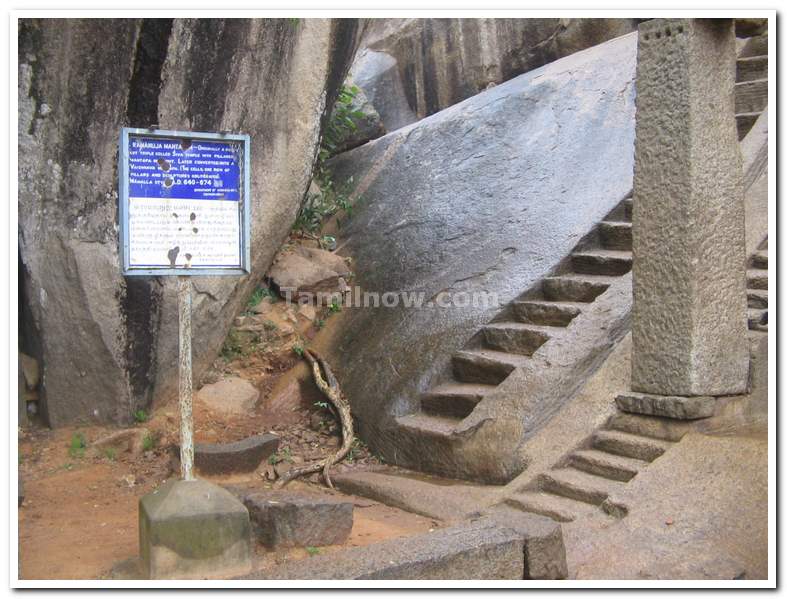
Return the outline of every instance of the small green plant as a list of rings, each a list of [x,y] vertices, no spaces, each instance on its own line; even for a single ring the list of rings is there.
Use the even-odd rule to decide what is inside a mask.
[[[315,401],[313,405],[321,409],[327,410],[329,407],[328,403],[324,401]]]
[[[111,461],[115,461],[116,457],[116,451],[113,447],[108,447],[103,450],[103,452],[105,457]]]
[[[83,457],[87,444],[85,439],[82,433],[73,433],[69,446],[68,452],[70,457],[75,458],[79,458]]]
[[[268,459],[269,464],[274,465],[284,461],[292,462],[292,455],[290,447],[285,447],[281,450],[273,453]]]
[[[228,362],[243,354],[243,348],[239,337],[237,333],[234,329],[231,329],[221,349],[220,354],[223,359]]]
[[[319,555],[320,551],[317,547],[309,546],[308,546],[305,548],[309,556]]]
[[[247,304],[247,308],[252,308],[258,305],[263,299],[268,298],[273,302],[275,302],[276,298],[275,294],[269,288],[265,287],[257,287],[250,297]]]
[[[148,434],[144,436],[142,446],[144,451],[150,451],[154,448],[156,444],[156,440],[152,434]]]
[[[323,319],[319,318],[314,321],[315,326],[318,330],[323,328],[325,325],[325,319]]]
[[[135,411],[133,415],[135,422],[140,423],[146,422],[148,419],[148,414],[142,409],[138,409],[140,410]]]
[[[336,313],[341,311],[341,306],[338,300],[334,299],[330,305],[328,310],[332,313]]]
[[[303,357],[304,353],[304,349],[302,345],[298,344],[294,344],[292,347],[293,352],[299,357]]]
[[[360,452],[367,449],[366,445],[359,438],[355,438],[352,443],[345,459],[349,463],[353,463],[356,458]]]

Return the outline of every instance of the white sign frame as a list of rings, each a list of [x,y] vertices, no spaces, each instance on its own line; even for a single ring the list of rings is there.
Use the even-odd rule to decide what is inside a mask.
[[[134,128],[123,128],[120,135],[118,168],[119,178],[119,231],[122,272],[123,276],[200,276],[241,275],[250,273],[250,140],[249,135]],[[239,150],[242,154],[238,161],[240,183],[238,187],[239,194],[238,205],[239,228],[238,251],[240,261],[238,265],[197,266],[189,267],[165,265],[145,266],[131,265],[131,243],[129,225],[129,211],[130,205],[129,188],[129,148],[130,140],[135,137],[150,138],[165,140],[190,141],[230,142],[239,146]]]

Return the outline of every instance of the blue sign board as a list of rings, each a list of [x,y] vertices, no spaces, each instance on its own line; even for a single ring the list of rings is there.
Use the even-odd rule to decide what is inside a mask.
[[[250,141],[248,135],[239,135],[135,129],[122,129],[119,166],[121,251],[124,275],[157,275],[240,274],[249,272],[249,149]]]

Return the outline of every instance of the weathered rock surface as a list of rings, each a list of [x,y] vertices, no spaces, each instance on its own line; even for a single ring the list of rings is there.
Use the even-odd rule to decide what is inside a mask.
[[[345,242],[340,251],[352,256],[356,282],[364,291],[421,294],[423,306],[372,307],[342,310],[342,335],[330,350],[343,389],[359,421],[361,435],[390,461],[401,454],[391,420],[418,410],[418,397],[448,365],[450,354],[461,347],[505,305],[551,271],[573,248],[632,188],[636,35],[629,35],[577,54],[516,78],[432,116],[335,158],[331,163],[337,182],[353,176],[363,201],[343,230]],[[522,383],[509,385],[510,396],[496,395],[487,413],[474,426],[504,425],[473,448],[479,460],[499,466],[497,476],[511,476],[516,467],[515,450],[526,429],[532,433],[551,413],[542,405],[535,414],[527,408],[529,378],[521,377]],[[450,309],[427,305],[444,292],[456,298]],[[497,294],[498,305],[491,296],[472,298],[473,293]]]
[[[287,491],[275,491],[268,490],[246,495],[243,502],[248,509],[259,540],[264,544],[273,548],[298,547],[315,547],[343,543],[349,536],[353,522],[353,506],[351,502],[336,500],[328,497]]]
[[[32,390],[36,388],[40,381],[40,368],[37,360],[25,354],[20,352],[19,357],[24,378],[25,384],[28,390]]]
[[[389,131],[408,123],[408,112],[401,104],[401,88],[409,108],[418,120],[483,91],[491,84],[498,84],[563,57],[635,30],[639,19],[538,19],[455,18],[451,19],[374,19],[367,33],[364,45],[367,51],[360,54],[352,69],[356,83],[366,92],[370,100],[380,113]]]
[[[281,296],[291,301],[302,300],[314,300],[317,293],[329,294],[343,291],[343,280],[351,274],[346,262],[338,255],[324,250],[299,245],[278,255],[267,276]]]
[[[195,394],[195,399],[200,401],[212,410],[229,414],[245,414],[253,410],[259,398],[259,391],[253,384],[246,380],[238,377],[231,376],[214,383],[205,385]]]
[[[40,360],[42,367],[44,412],[52,426],[75,421],[130,421],[133,411],[177,394],[177,315],[174,282],[161,278],[121,278],[118,255],[116,155],[120,126],[240,131],[251,135],[252,267],[251,276],[205,278],[194,282],[194,378],[211,364],[236,314],[262,276],[289,230],[310,180],[321,125],[352,60],[360,27],[357,19],[67,19],[21,19],[19,27],[19,246],[21,259],[24,330],[31,335],[22,349]]]
[[[352,66],[352,72],[353,80],[364,93],[366,98],[380,116],[381,121],[386,129],[390,132],[415,122],[418,118],[408,103],[397,64],[396,59],[389,54],[368,49],[364,49],[357,57]]]

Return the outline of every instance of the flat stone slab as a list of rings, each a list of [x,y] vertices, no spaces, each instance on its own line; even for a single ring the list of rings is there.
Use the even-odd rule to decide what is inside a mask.
[[[241,575],[251,570],[251,529],[248,511],[234,495],[225,489],[202,480],[183,481],[179,480],[166,483],[140,499],[139,516],[140,553],[143,577],[153,579],[195,579],[224,577]]]
[[[277,579],[308,580],[479,580],[522,579],[524,570],[523,541],[519,533],[488,518],[482,518],[474,521],[467,521],[452,527],[407,538],[394,539],[370,545],[270,566],[242,578],[253,580]]]
[[[252,472],[257,469],[261,462],[272,454],[278,449],[279,441],[278,435],[266,434],[256,435],[236,442],[215,444],[207,443],[196,443],[194,449],[194,463],[198,471],[204,474],[219,474]]]
[[[258,540],[265,545],[272,548],[295,547],[313,547],[340,544],[348,539],[353,524],[353,506],[351,502],[335,500],[330,497],[278,490],[266,490],[245,495],[244,503],[248,509]]]
[[[485,504],[491,488],[469,484],[465,481],[458,481],[399,469],[395,471],[373,472],[369,471],[338,473],[332,476],[333,484],[344,493],[357,495],[424,516],[449,522],[463,519],[478,511],[480,505]]]
[[[619,409],[626,412],[671,418],[683,420],[689,420],[709,417],[713,415],[717,399],[711,396],[667,396],[631,392],[616,396],[616,403]]]

